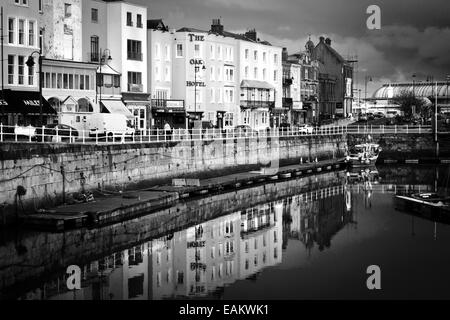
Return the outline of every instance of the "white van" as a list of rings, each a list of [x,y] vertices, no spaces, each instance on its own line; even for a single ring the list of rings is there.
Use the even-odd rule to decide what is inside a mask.
[[[135,130],[131,126],[130,122],[124,114],[99,113],[91,120],[90,136],[124,137],[124,136],[133,134]]]

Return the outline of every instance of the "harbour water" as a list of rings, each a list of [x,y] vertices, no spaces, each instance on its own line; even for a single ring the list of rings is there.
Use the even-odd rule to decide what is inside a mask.
[[[56,242],[66,241],[69,236],[39,233],[4,236],[0,248],[0,290],[2,299],[35,299],[118,300],[138,299],[150,300],[184,298],[219,299],[365,299],[450,298],[450,246],[450,220],[443,217],[423,217],[395,210],[393,198],[395,193],[411,190],[448,192],[450,184],[450,167],[404,166],[400,167],[385,166],[372,169],[371,176],[366,178],[358,172],[329,174],[325,178],[330,180],[328,186],[313,184],[303,192],[283,198],[271,199],[223,215],[217,214],[193,223],[174,222],[173,230],[147,239],[140,232],[132,236],[132,246],[122,230],[113,241],[104,236],[93,241],[103,242],[94,250],[82,250],[67,260],[81,268],[81,289],[72,291],[67,288],[66,259],[69,250],[62,252],[45,268],[41,266],[38,257],[45,248],[33,247],[29,239],[52,239]],[[367,290],[367,267],[371,265],[378,265],[381,271],[381,290]],[[147,220],[143,217],[135,220],[136,224],[145,224]],[[121,236],[124,240],[122,245],[116,243]],[[9,266],[8,261],[17,261]],[[113,225],[110,230],[119,229]],[[94,231],[84,230],[87,234]]]

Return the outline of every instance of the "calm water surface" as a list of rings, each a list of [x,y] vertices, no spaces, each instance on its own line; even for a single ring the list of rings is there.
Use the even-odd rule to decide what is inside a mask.
[[[200,298],[213,299],[288,299],[403,298],[450,298],[450,226],[445,222],[435,222],[436,218],[426,218],[395,210],[393,199],[395,192],[409,189],[434,191],[448,188],[450,168],[435,169],[426,167],[410,168],[378,167],[379,174],[370,183],[343,177],[341,185],[314,190],[276,201],[271,201],[189,227],[174,233],[80,264],[82,272],[82,289],[74,293],[67,290],[65,272],[57,272],[31,288],[24,290],[2,288],[5,297],[17,299],[142,299]],[[374,292],[366,289],[366,267],[374,264],[381,267],[381,290]]]

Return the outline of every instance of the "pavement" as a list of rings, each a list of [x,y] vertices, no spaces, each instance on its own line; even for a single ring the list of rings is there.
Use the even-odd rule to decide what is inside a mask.
[[[117,208],[135,204],[138,202],[150,202],[159,200],[165,197],[177,197],[177,193],[173,193],[164,191],[154,191],[140,190],[138,191],[126,192],[121,195],[115,195],[103,197],[97,197],[94,201],[90,202],[73,204],[67,205],[63,205],[47,210],[47,212],[55,211],[59,215],[63,215],[84,214],[90,212],[106,212],[111,211]]]

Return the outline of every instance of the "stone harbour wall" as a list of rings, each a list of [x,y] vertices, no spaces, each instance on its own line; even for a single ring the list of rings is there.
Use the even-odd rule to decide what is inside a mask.
[[[323,136],[317,137],[300,136],[296,137],[232,139],[209,141],[189,141],[141,144],[93,145],[9,143],[0,143],[0,210],[5,224],[12,221],[17,214],[60,203],[62,199],[63,189],[65,195],[98,188],[120,190],[159,183],[170,183],[170,179],[180,177],[191,177],[200,178],[258,169],[262,166],[275,168],[279,166],[302,161],[328,159],[335,157],[343,157],[347,144],[346,136]],[[23,186],[27,192],[22,196],[17,190]]]

